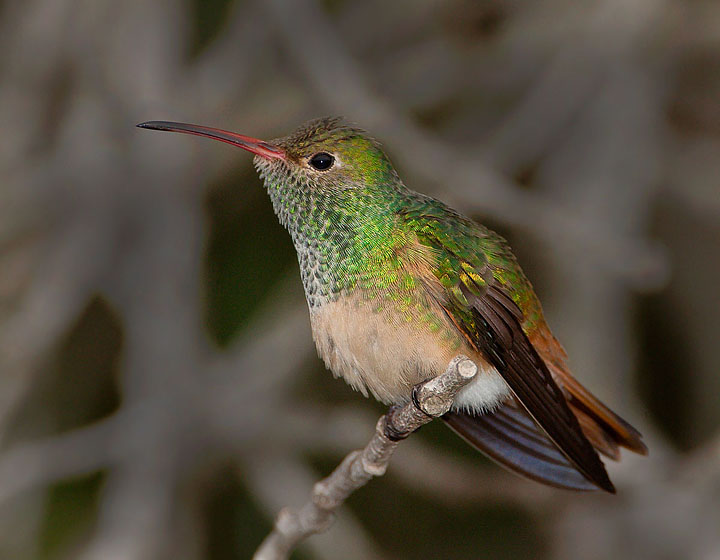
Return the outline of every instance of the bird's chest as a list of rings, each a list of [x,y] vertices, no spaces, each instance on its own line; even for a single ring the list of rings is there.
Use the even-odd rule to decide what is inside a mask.
[[[319,353],[328,368],[337,376],[341,376],[352,386],[365,394],[369,392],[382,402],[393,403],[407,401],[413,386],[444,371],[448,363],[454,356],[463,351],[461,338],[439,323],[439,317],[432,317],[434,310],[428,309],[408,311],[398,309],[393,301],[366,298],[359,294],[341,296],[310,308],[313,336]],[[417,308],[424,304],[418,300]]]
[[[345,379],[352,387],[385,403],[402,403],[409,400],[413,386],[443,372],[451,360],[459,354],[467,355],[476,362],[483,374],[458,394],[454,407],[480,412],[490,409],[508,395],[508,388],[496,371],[466,341],[428,290],[437,281],[427,265],[428,256],[421,251],[400,253],[396,259],[386,253],[379,259],[338,259],[343,251],[327,252],[320,246],[296,242],[302,278],[310,311],[313,336],[319,354],[334,375]],[[368,249],[370,256],[377,247]]]

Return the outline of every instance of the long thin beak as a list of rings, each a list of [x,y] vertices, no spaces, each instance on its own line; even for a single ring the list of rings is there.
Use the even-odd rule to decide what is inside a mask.
[[[161,121],[149,121],[137,125],[137,127],[156,130],[186,133],[215,139],[244,149],[257,155],[270,159],[285,159],[286,155],[284,150],[278,147],[261,140],[251,137],[219,129],[184,123]]]

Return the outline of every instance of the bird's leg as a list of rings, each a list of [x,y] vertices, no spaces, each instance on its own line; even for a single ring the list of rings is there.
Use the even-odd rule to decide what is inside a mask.
[[[465,385],[477,374],[477,366],[465,356],[460,355],[452,360],[445,373],[429,380],[420,383],[413,387],[412,391],[411,402],[403,406],[393,405],[385,416],[383,431],[384,435],[391,441],[396,442],[406,438],[417,429],[434,418],[441,416],[450,410],[456,394]]]

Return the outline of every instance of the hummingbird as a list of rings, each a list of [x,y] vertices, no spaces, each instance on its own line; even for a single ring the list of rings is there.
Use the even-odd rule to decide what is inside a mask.
[[[316,347],[327,368],[357,390],[387,404],[407,404],[415,385],[443,373],[454,356],[466,354],[479,367],[476,378],[459,392],[450,411],[442,418],[454,431],[487,456],[513,472],[551,486],[577,490],[616,491],[598,454],[619,461],[621,446],[639,454],[648,453],[639,432],[600,401],[571,375],[566,353],[547,325],[539,300],[505,239],[440,201],[406,188],[379,142],[364,131],[333,117],[311,120],[287,136],[267,141],[219,129],[183,123],[152,121],[136,125],[142,128],[185,133],[215,139],[250,151],[280,223],[288,230],[296,250]]]

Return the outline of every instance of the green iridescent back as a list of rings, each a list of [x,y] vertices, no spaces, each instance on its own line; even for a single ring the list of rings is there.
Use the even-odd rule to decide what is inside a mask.
[[[492,283],[501,285],[524,315],[523,328],[527,334],[537,326],[542,317],[542,311],[539,301],[506,241],[494,232],[464,216],[439,201],[413,192],[413,196],[399,212],[406,227],[415,232],[421,243],[439,249],[437,263],[434,272],[446,291],[447,296],[458,311],[470,307],[467,292],[480,296]],[[472,321],[469,314],[463,320]]]

